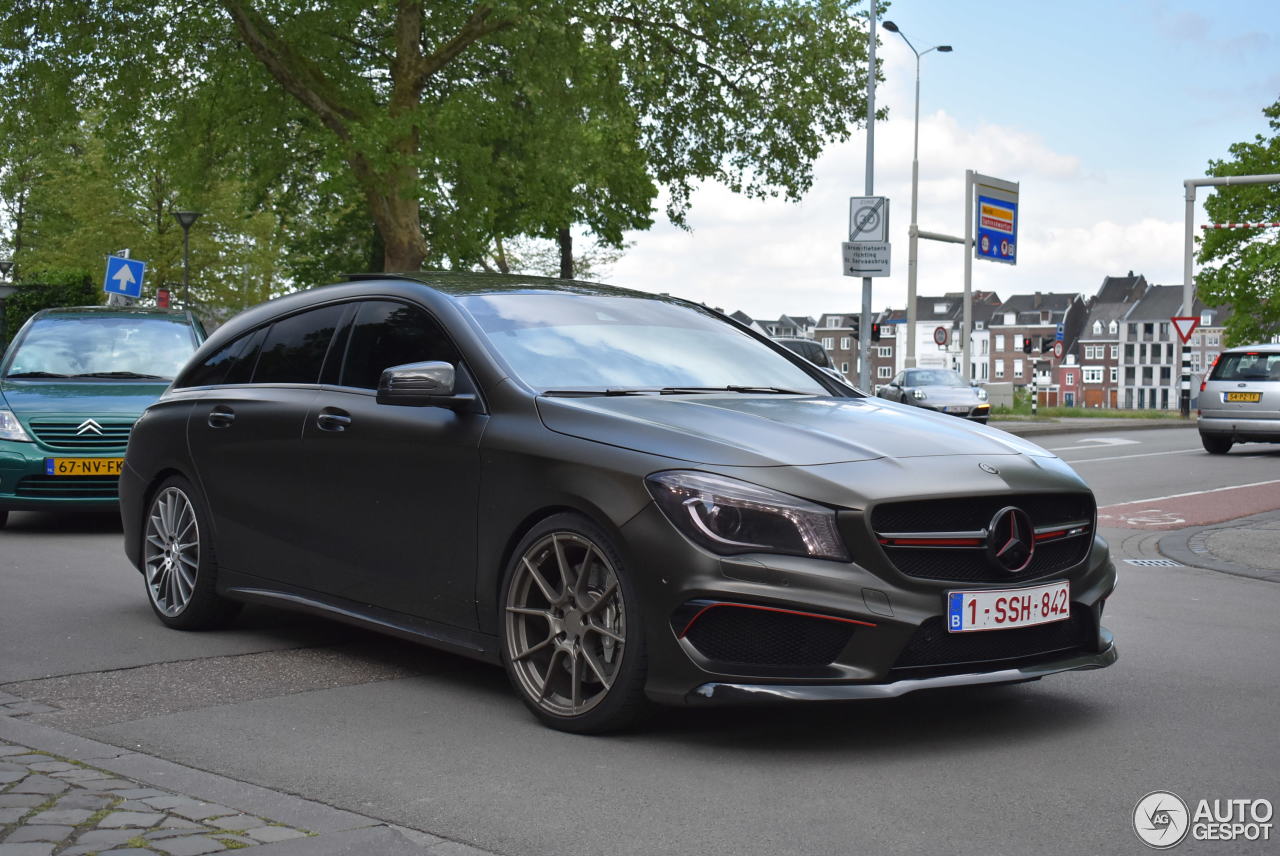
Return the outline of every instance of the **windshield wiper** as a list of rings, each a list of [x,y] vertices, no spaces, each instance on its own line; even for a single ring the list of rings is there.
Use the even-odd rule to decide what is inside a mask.
[[[134,379],[168,379],[160,376],[129,371],[110,371],[108,372],[94,372],[77,374],[73,377],[123,378]]]
[[[72,376],[66,374],[46,372],[42,371],[29,371],[27,372],[19,372],[6,375],[7,378],[67,378]]]
[[[754,386],[728,385],[720,387],[665,387],[661,389],[662,394],[708,393],[723,392],[730,392],[752,394],[762,393],[767,394],[811,395],[816,393],[807,392],[772,386]]]
[[[556,389],[543,391],[542,395],[553,396],[614,396],[637,395],[654,395],[660,391],[653,388],[607,388],[605,389]]]

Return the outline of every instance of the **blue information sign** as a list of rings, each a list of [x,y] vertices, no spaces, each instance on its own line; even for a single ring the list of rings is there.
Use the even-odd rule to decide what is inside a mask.
[[[978,198],[976,252],[977,257],[1009,264],[1016,264],[1017,218],[1018,203],[979,194]]]
[[[120,295],[132,298],[141,298],[143,281],[145,273],[145,262],[116,256],[109,256],[107,264],[103,290],[108,293]]]
[[[1056,326],[1055,339],[1057,341],[1063,341],[1065,337],[1065,333],[1064,324],[1060,323]]]

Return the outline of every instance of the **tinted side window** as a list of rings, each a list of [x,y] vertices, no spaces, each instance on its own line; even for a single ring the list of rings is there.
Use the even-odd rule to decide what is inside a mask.
[[[199,387],[246,381],[252,370],[258,347],[265,331],[259,330],[241,336],[217,351],[201,363],[191,367],[175,385],[177,387]]]
[[[361,304],[354,323],[340,380],[341,385],[375,390],[382,371],[393,366],[426,361],[458,362],[458,353],[438,323],[425,312],[415,307],[388,301],[372,301]]]
[[[277,322],[271,327],[263,344],[253,377],[253,383],[317,383],[324,360],[336,327],[346,308],[340,305],[332,305],[304,312]]]

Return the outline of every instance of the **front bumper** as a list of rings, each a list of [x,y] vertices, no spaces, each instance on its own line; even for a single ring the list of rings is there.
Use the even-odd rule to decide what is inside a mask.
[[[972,672],[875,684],[805,685],[750,684],[709,682],[700,686],[687,695],[686,702],[691,705],[742,704],[764,704],[794,701],[828,701],[896,698],[915,691],[970,686],[1021,683],[1064,672],[1104,668],[1115,663],[1119,656],[1111,632],[1102,627],[1100,634],[1106,646],[1100,653],[1086,653],[1042,664],[985,672]]]
[[[97,454],[60,452],[46,449],[37,443],[0,440],[0,510],[37,511],[115,510],[118,503],[118,480],[115,476],[51,477],[46,472],[46,459],[75,457],[120,458],[120,451]]]
[[[1114,640],[1101,625],[1102,605],[1114,588],[1117,574],[1105,542],[1098,538],[1082,565],[1012,585],[951,583],[908,577],[897,572],[874,548],[846,534],[854,554],[864,556],[862,564],[757,554],[734,557],[715,557],[683,540],[652,504],[621,529],[645,604],[646,636],[650,667],[646,693],[655,701],[670,704],[893,697],[913,690],[955,685],[1025,681],[1062,671],[1104,667],[1115,661]],[[935,632],[944,619],[946,590],[1035,586],[1053,579],[1070,580],[1072,620],[1061,625],[1072,628],[1066,642],[1015,629],[991,631],[999,649],[972,655],[951,645],[949,634]],[[781,618],[798,623],[838,622],[846,635],[799,628],[788,650],[809,653],[826,644],[828,653],[811,662],[752,661],[736,654],[761,652],[756,641],[773,633],[786,634]],[[694,631],[712,614],[741,617],[740,624],[724,619],[704,641]],[[840,525],[859,528],[860,515],[850,515]],[[707,610],[709,605],[738,609]]]

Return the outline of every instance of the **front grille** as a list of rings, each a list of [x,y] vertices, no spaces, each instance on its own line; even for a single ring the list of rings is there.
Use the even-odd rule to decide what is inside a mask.
[[[39,442],[52,449],[82,452],[88,451],[121,452],[125,450],[134,421],[133,419],[93,419],[97,429],[85,419],[45,419],[30,419],[29,427]]]
[[[18,481],[15,490],[16,497],[35,498],[91,499],[118,499],[118,477],[114,476],[59,477],[55,476],[25,476]]]
[[[852,624],[815,617],[729,605],[721,605],[704,610],[685,633],[685,638],[704,656],[717,662],[761,666],[825,666],[835,660],[848,643],[854,630]]]
[[[882,545],[886,556],[899,572],[918,579],[966,583],[1015,583],[1068,570],[1085,559],[1091,549],[1095,506],[1092,496],[1087,494],[1028,494],[1024,495],[1004,495],[910,502],[887,503],[876,507],[870,515],[875,532],[896,534],[953,532],[972,533],[985,531],[998,511],[1009,506],[1024,509],[1036,528],[1090,521],[1083,533],[1072,537],[1037,543],[1031,562],[1024,570],[1015,574],[989,563],[983,548],[901,546]]]
[[[886,503],[876,506],[871,513],[871,526],[878,532],[975,531],[985,528],[999,510],[1008,506],[1016,506],[1026,511],[1036,527],[1082,520],[1092,520],[1096,508],[1091,494],[1014,494]]]
[[[890,672],[890,677],[901,678],[966,671],[977,665],[996,667],[1012,667],[1042,660],[1052,655],[1061,656],[1095,649],[1097,642],[1097,629],[1092,609],[1073,603],[1069,620],[1022,628],[948,633],[943,616],[932,617],[922,624],[902,651]]]

